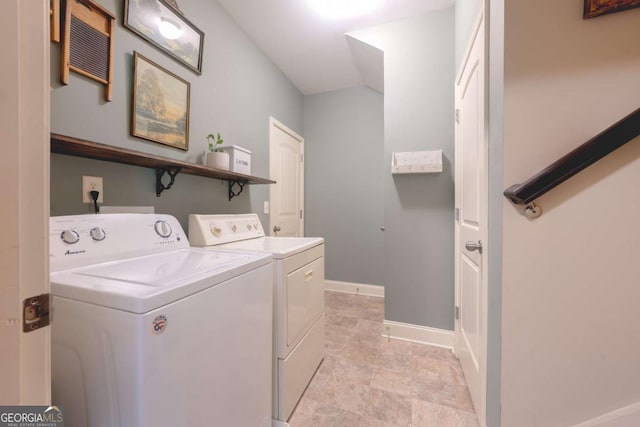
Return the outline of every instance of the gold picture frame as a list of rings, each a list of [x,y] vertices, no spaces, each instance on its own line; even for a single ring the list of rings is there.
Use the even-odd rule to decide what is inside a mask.
[[[131,134],[136,137],[186,151],[188,150],[189,134],[190,83],[134,51],[134,61]]]
[[[584,0],[584,9],[583,18],[586,19],[592,18],[607,14],[640,7],[640,0]]]

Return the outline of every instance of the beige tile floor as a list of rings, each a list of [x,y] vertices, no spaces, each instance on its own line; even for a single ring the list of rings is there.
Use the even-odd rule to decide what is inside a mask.
[[[382,321],[384,317],[384,300],[380,298],[332,292],[326,292],[326,356],[289,420],[291,427],[389,427],[393,426],[458,427],[477,427],[477,422],[466,384],[458,361],[450,350],[382,337]]]

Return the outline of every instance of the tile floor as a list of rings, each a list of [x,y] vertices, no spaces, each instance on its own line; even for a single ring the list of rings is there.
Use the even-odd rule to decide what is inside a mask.
[[[390,427],[394,426],[457,427],[478,427],[473,407],[458,360],[450,350],[381,337],[384,317],[384,300],[380,298],[332,292],[326,292],[326,356],[308,387],[289,421],[291,427]]]

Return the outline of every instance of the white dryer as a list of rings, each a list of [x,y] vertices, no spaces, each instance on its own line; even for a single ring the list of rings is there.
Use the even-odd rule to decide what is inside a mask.
[[[273,418],[283,421],[288,419],[324,356],[324,238],[282,237],[266,236],[257,214],[240,214],[236,215],[189,215],[189,239],[192,245],[217,249],[240,250],[255,253],[267,253],[273,255],[275,288],[274,311],[274,377]]]
[[[179,223],[172,216],[149,214],[115,214],[51,217],[50,222],[51,285],[53,296],[52,349],[52,404],[64,406],[66,425],[79,427],[240,426],[244,427],[271,426],[272,384],[272,258],[258,253],[208,251],[191,247]]]

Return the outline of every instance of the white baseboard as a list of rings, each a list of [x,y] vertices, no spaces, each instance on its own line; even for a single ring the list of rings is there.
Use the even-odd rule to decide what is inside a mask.
[[[289,427],[290,425],[286,422],[274,419],[272,419],[272,427]]]
[[[576,425],[573,427],[613,427],[636,426],[640,425],[640,402],[621,408]]]
[[[354,294],[378,297],[384,297],[384,286],[364,284],[329,280],[325,280],[325,290],[337,292],[350,293]]]
[[[383,336],[389,336],[392,338],[419,343],[452,349],[454,344],[454,332],[440,329],[386,320],[383,320]]]

